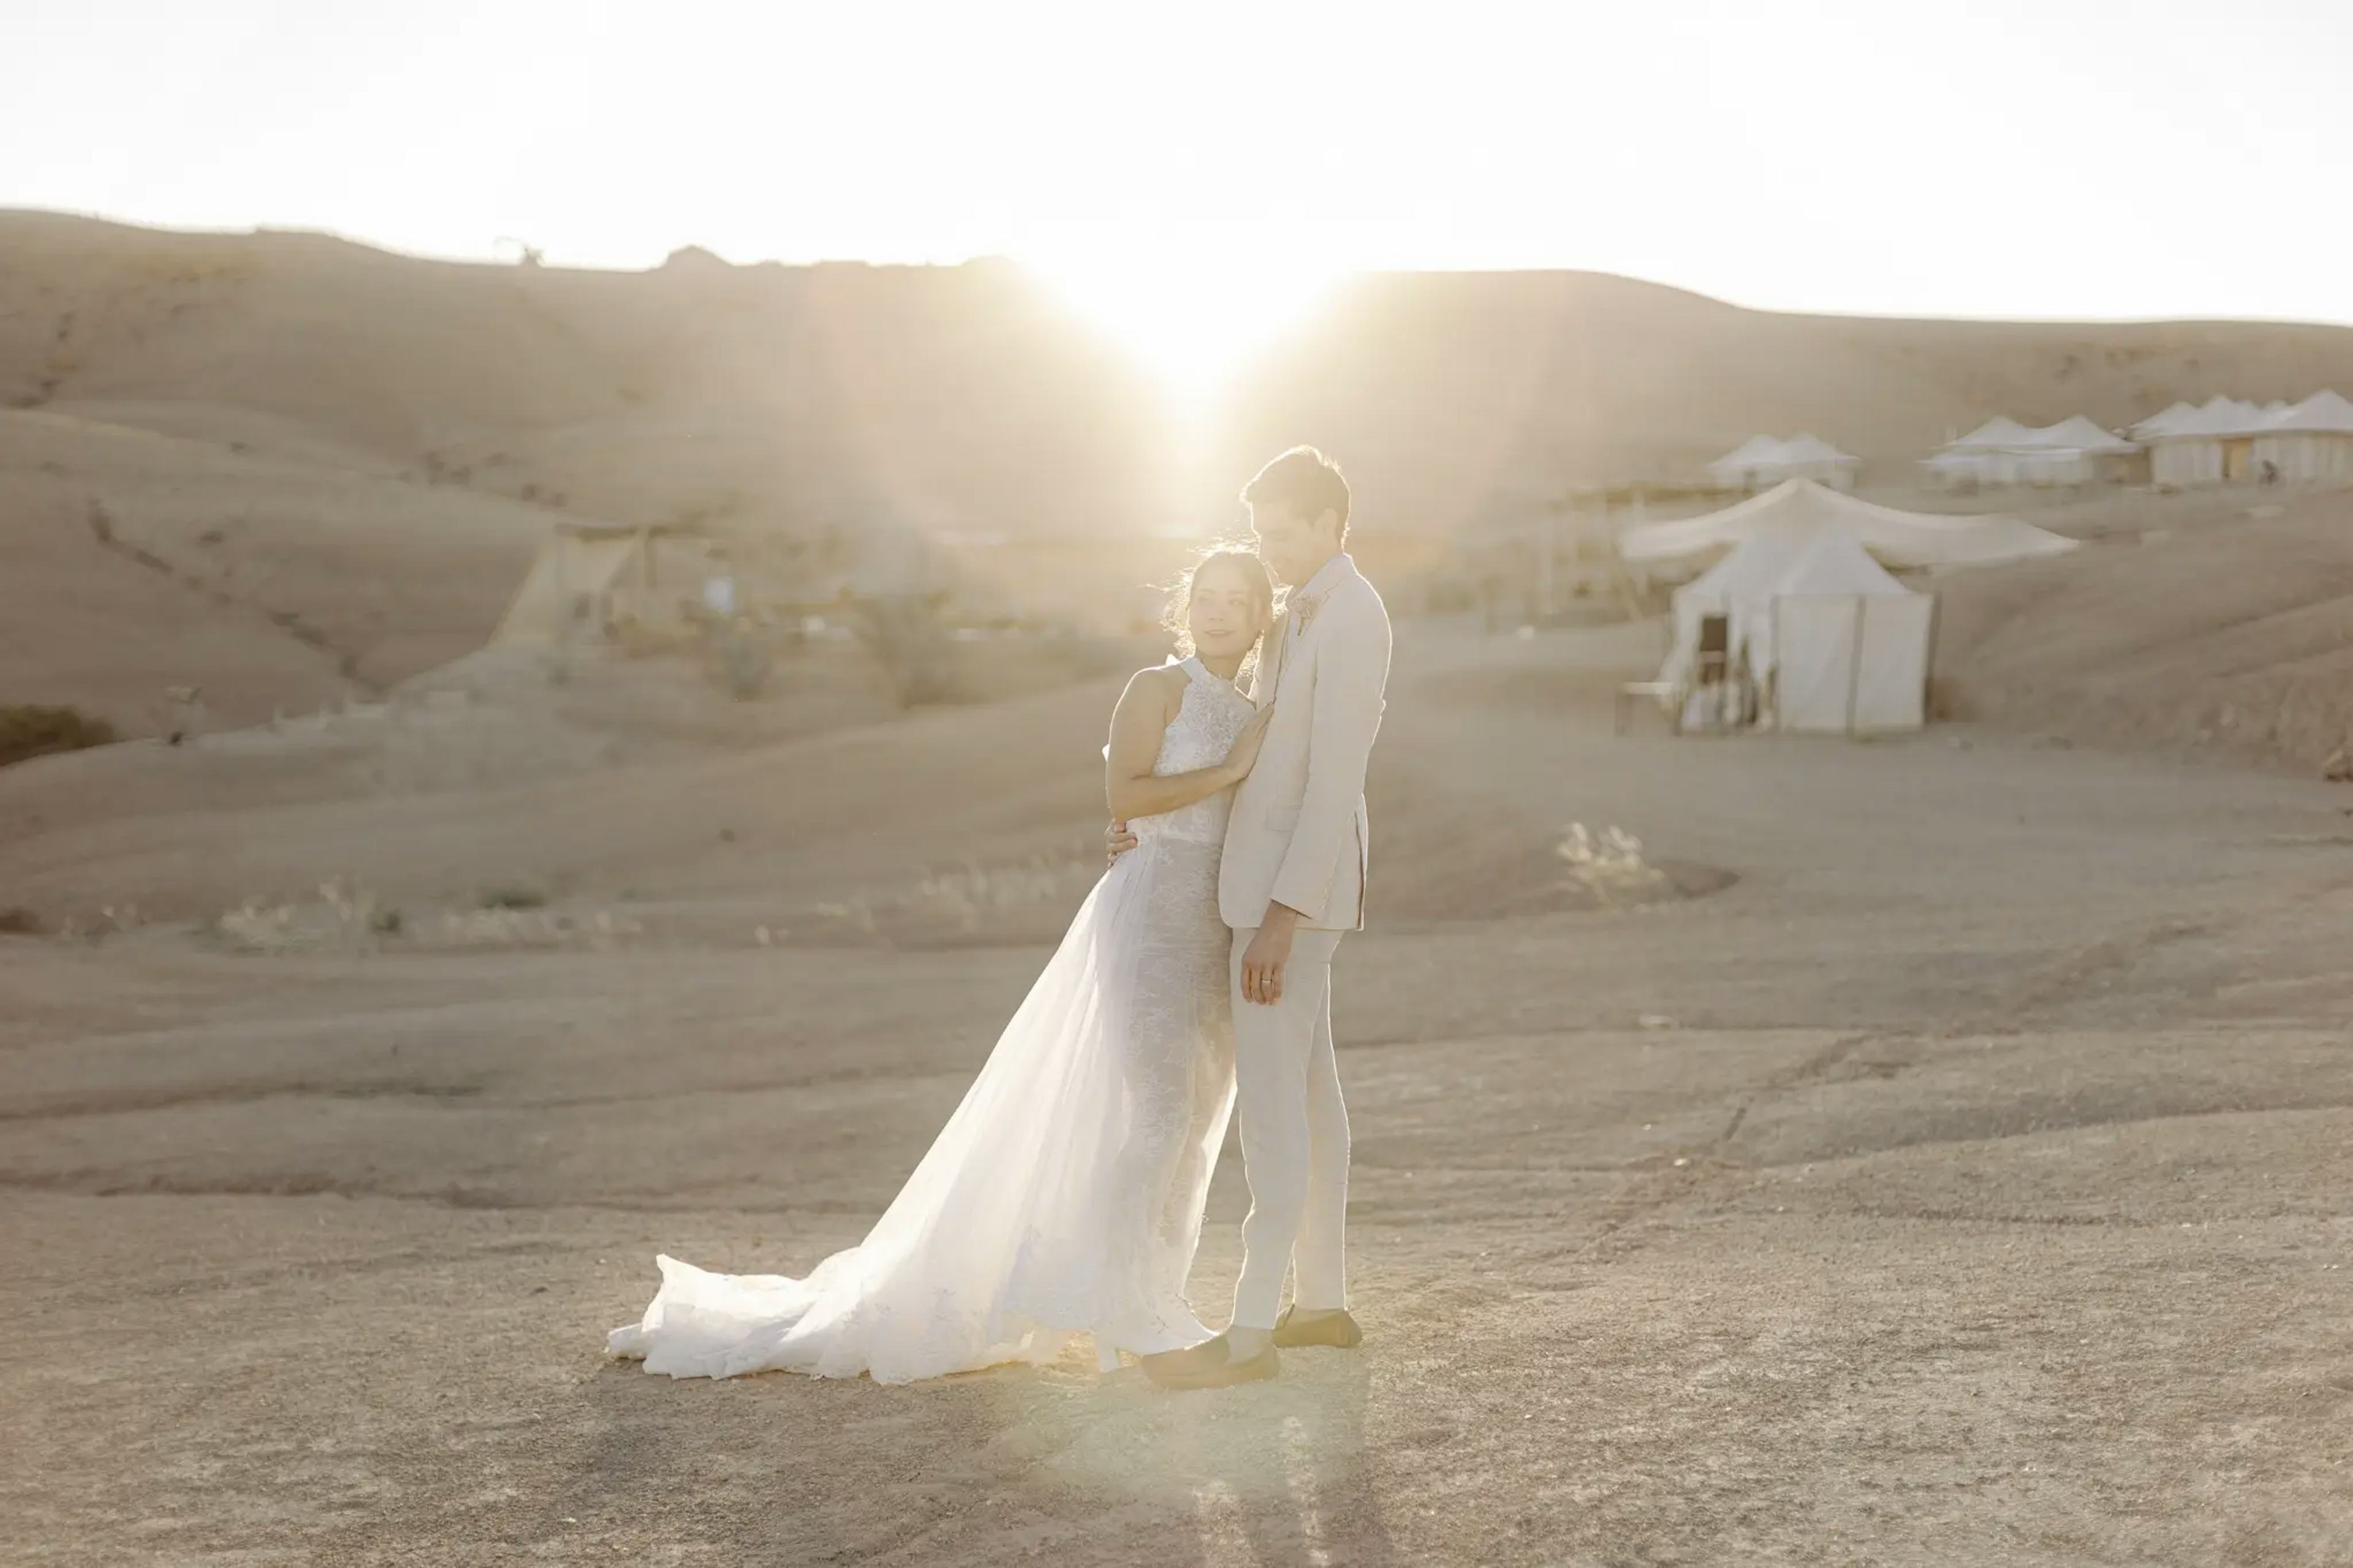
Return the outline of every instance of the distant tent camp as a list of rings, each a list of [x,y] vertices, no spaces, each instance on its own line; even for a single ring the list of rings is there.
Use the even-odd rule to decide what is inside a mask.
[[[1795,478],[1810,479],[1841,489],[1851,489],[1860,460],[1810,433],[1802,433],[1785,441],[1759,434],[1706,466],[1714,482],[1722,489],[1757,491]]]
[[[1883,566],[1896,571],[1990,564],[2056,554],[2077,548],[2075,542],[2016,519],[1996,515],[1953,515],[1911,512],[1866,501],[1807,480],[1790,480],[1767,492],[1709,514],[1636,527],[1619,537],[1620,554],[1630,564],[1698,570],[1762,532],[1834,526],[1844,528]]]
[[[2029,427],[2001,416],[1989,421],[1922,461],[1933,476],[1949,484],[1967,487],[2077,485],[2129,477],[2126,464],[2140,449],[2137,443],[2117,436],[2079,415],[2048,426]]]
[[[620,618],[658,619],[662,541],[688,535],[691,531],[670,525],[642,526],[568,519],[558,521],[494,634],[493,642],[560,642],[574,635],[596,635]]]
[[[1746,538],[1733,552],[1672,597],[1673,640],[1661,679],[1686,703],[1706,705],[1711,694],[1693,685],[1706,623],[1715,619],[1732,668],[1744,671],[1758,694],[1757,722],[1781,731],[1848,734],[1918,730],[1924,723],[1935,599],[1905,586],[1882,567],[1848,523],[1827,517],[1788,519]]]

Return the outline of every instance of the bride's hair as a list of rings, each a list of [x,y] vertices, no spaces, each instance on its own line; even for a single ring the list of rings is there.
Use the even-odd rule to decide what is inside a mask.
[[[1174,636],[1178,657],[1189,657],[1195,652],[1187,622],[1198,582],[1202,573],[1218,563],[1230,561],[1242,571],[1252,586],[1262,621],[1271,625],[1277,614],[1277,599],[1271,575],[1251,547],[1229,543],[1210,547],[1185,570],[1170,588],[1160,624]]]

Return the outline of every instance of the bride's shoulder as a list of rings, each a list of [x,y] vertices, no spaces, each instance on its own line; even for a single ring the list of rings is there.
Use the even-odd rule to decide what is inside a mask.
[[[1138,701],[1149,702],[1171,713],[1181,700],[1190,679],[1180,664],[1165,663],[1137,670],[1130,679],[1121,700],[1123,706]]]

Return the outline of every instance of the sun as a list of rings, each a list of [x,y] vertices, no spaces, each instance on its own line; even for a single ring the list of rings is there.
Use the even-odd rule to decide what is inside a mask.
[[[1159,247],[1152,250],[1065,251],[1024,259],[1032,271],[1047,279],[1073,310],[1155,372],[1176,394],[1198,397],[1219,392],[1271,338],[1311,317],[1336,280],[1336,272],[1302,258],[1270,260],[1261,257],[1173,252]]]

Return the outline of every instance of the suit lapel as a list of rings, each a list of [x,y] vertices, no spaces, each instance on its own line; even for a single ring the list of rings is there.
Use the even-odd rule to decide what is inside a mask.
[[[1261,708],[1274,699],[1291,657],[1303,651],[1328,601],[1356,574],[1352,559],[1345,555],[1337,558],[1344,569],[1332,574],[1313,595],[1317,613],[1310,616],[1305,625],[1297,625],[1296,610],[1287,613],[1269,633],[1261,658],[1261,670],[1253,679],[1252,700]]]

